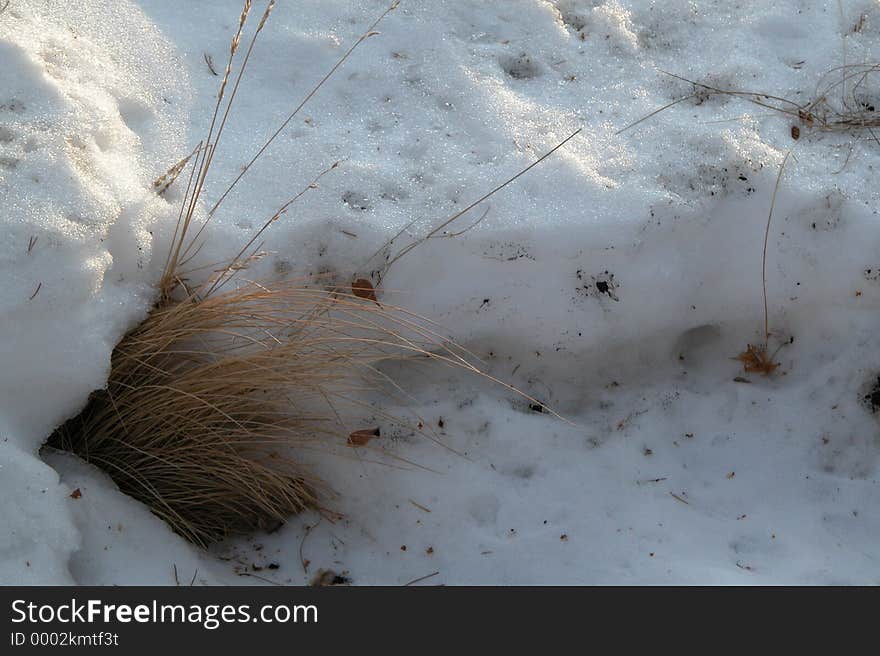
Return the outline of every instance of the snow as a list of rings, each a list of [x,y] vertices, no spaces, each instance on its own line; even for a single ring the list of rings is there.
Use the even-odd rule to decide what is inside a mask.
[[[346,573],[357,584],[401,584],[437,572],[423,583],[554,583],[863,584],[880,582],[878,420],[865,400],[880,371],[877,206],[878,144],[843,133],[792,137],[790,119],[724,95],[684,101],[618,135],[619,130],[693,90],[661,70],[722,87],[762,91],[806,103],[824,71],[844,63],[876,61],[880,37],[880,7],[876,3],[572,1],[403,1],[299,115],[220,208],[201,257],[208,263],[233,254],[276,208],[337,159],[342,163],[272,228],[259,275],[331,273],[344,280],[380,267],[373,253],[413,220],[400,248],[520,170],[579,127],[583,131],[555,155],[489,200],[486,219],[457,238],[429,240],[388,269],[382,287],[388,298],[436,321],[459,343],[486,359],[489,372],[551,406],[568,421],[530,410],[527,401],[476,377],[438,367],[389,367],[449,448],[408,436],[382,437],[378,446],[418,466],[373,465],[357,453],[315,464],[338,493],[332,504],[344,519],[294,518],[278,532],[232,541],[207,554],[191,548],[99,472],[65,454],[37,455],[42,440],[104,383],[114,343],[144,315],[176,217],[179,184],[159,199],[149,184],[202,139],[218,83],[204,57],[221,73],[241,2],[177,3],[159,0],[89,2],[81,6],[14,0],[0,18],[0,207],[4,208],[0,302],[0,494],[0,582],[9,583],[173,584],[175,567],[182,583],[307,583],[320,568]],[[213,200],[298,102],[385,7],[385,2],[312,1],[279,2],[254,51],[205,196]],[[745,375],[732,357],[762,337],[761,246],[779,166],[790,149],[776,201],[767,263],[770,327],[783,364],[773,378]],[[480,216],[480,207],[453,226],[463,230]]]
[[[163,107],[162,93],[186,98],[187,88],[170,70],[173,48],[136,9],[111,2],[71,5],[15,2],[0,17],[0,205],[3,209],[3,240],[0,251],[4,282],[0,295],[0,334],[4,343],[0,381],[0,426],[5,509],[0,579],[9,583],[71,582],[66,563],[81,542],[67,508],[67,491],[58,482],[58,475],[34,457],[39,446],[57,424],[80,408],[91,389],[104,386],[113,345],[149,304],[150,272],[144,267],[150,256],[150,225],[171,219],[169,209],[142,182],[157,158],[167,160],[180,150],[184,133],[179,127],[183,110]]]

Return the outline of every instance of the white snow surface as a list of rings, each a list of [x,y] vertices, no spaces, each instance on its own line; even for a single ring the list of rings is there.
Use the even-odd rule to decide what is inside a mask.
[[[12,0],[0,17],[0,350],[0,583],[175,584],[248,583],[307,583],[319,569],[334,570],[357,584],[403,584],[433,573],[419,584],[880,584],[880,425],[867,398],[880,375],[880,184],[880,145],[864,135],[803,132],[792,140],[792,119],[729,96],[686,100],[618,135],[620,129],[694,90],[663,71],[726,88],[760,91],[806,103],[824,72],[842,64],[879,60],[880,4],[869,0],[755,2],[611,0],[404,0],[308,104],[220,208],[199,258],[208,263],[234,254],[273,211],[336,159],[343,162],[267,233],[267,256],[252,275],[367,275],[381,264],[370,256],[413,220],[399,244],[416,238],[524,167],[576,129],[582,132],[552,157],[489,200],[485,220],[456,238],[430,240],[391,267],[381,286],[394,301],[437,322],[449,336],[484,359],[489,372],[557,410],[567,421],[537,411],[503,387],[443,367],[401,366],[391,372],[450,449],[421,438],[388,434],[375,443],[414,466],[376,465],[359,456],[327,459],[316,466],[338,493],[331,505],[345,516],[334,523],[308,515],[292,518],[280,531],[230,541],[207,553],[188,545],[99,471],[67,454],[39,452],[43,440],[105,383],[112,346],[148,309],[178,211],[180,183],[158,198],[150,181],[192,150],[205,133],[218,84],[205,55],[221,74],[241,1],[95,0],[77,3]],[[204,195],[212,202],[271,132],[387,5],[386,1],[280,0],[254,50]],[[782,366],[771,378],[745,373],[732,357],[763,336],[761,261],[764,229],[781,162],[790,149],[774,210],[767,261],[770,326]],[[463,230],[481,216],[479,207],[449,229]],[[867,85],[864,98],[880,107],[880,91]],[[265,6],[256,1],[250,30]]]

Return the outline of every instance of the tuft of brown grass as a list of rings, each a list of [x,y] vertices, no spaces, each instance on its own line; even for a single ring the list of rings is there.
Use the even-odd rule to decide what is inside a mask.
[[[270,0],[235,69],[252,2],[246,0],[232,41],[207,136],[190,154],[153,183],[157,193],[164,193],[186,169],[190,168],[172,241],[156,291],[156,302],[146,319],[124,337],[113,351],[107,388],[94,392],[83,411],[56,430],[47,444],[73,452],[108,473],[123,492],[141,501],[185,538],[202,547],[232,534],[276,526],[309,507],[327,513],[321,501],[330,487],[316,479],[302,459],[310,451],[365,449],[378,430],[366,431],[354,412],[402,425],[433,440],[421,421],[406,421],[382,411],[364,400],[379,391],[387,398],[409,398],[378,366],[392,359],[425,359],[470,371],[538,403],[518,390],[482,372],[476,358],[439,335],[428,321],[378,299],[371,281],[359,277],[347,288],[304,285],[302,281],[273,282],[242,280],[241,275],[262,253],[258,240],[298,199],[339,164],[333,163],[275,211],[236,255],[219,264],[201,281],[192,282],[205,267],[188,268],[200,252],[202,232],[231,190],[302,107],[398,4],[395,0],[316,85],[224,191],[199,224],[202,191],[250,55],[275,3]],[[561,145],[444,223],[439,230],[522,175]]]
[[[414,318],[387,306],[378,308],[350,295],[288,283],[270,285],[238,280],[237,275],[259,256],[259,247],[248,253],[255,241],[305,190],[283,205],[243,249],[200,283],[191,288],[185,267],[197,256],[207,219],[195,228],[204,185],[250,56],[276,2],[269,0],[243,54],[239,54],[253,0],[245,0],[233,37],[206,138],[191,153],[153,182],[156,193],[163,194],[189,165],[190,170],[167,260],[157,286],[157,300],[149,316],[114,347],[107,387],[93,393],[82,412],[57,429],[47,445],[72,451],[107,472],[123,492],[141,501],[185,538],[202,547],[236,532],[272,527],[306,508],[319,508],[319,489],[324,487],[298,463],[294,450],[324,445],[329,436],[345,433],[336,424],[344,422],[339,406],[363,390],[379,359],[431,353],[438,340]],[[363,40],[373,34],[377,20],[291,114],[291,119]],[[212,207],[208,220],[242,176],[238,176]],[[280,132],[280,128],[250,161],[255,161]],[[450,362],[462,359],[449,349]],[[323,172],[305,188],[313,188]]]
[[[93,394],[84,410],[57,430],[48,444],[73,452],[109,473],[122,491],[143,502],[187,539],[203,547],[230,534],[270,527],[307,508],[320,509],[319,494],[326,487],[299,464],[297,457],[307,450],[331,450],[335,444],[344,444],[343,412],[358,407],[365,392],[381,388],[383,382],[375,368],[378,362],[392,358],[432,357],[463,365],[464,359],[412,316],[386,305],[381,307],[352,295],[282,283],[271,288],[257,283],[244,283],[229,291],[160,305],[114,348],[108,387]]]
[[[741,362],[746,373],[758,373],[766,376],[770,376],[781,365],[774,361],[775,355],[769,355],[766,345],[756,345],[748,344],[746,350],[737,355],[734,359]]]
[[[762,277],[763,317],[764,321],[763,330],[763,344],[757,345],[748,344],[746,350],[740,353],[735,359],[741,361],[746,373],[759,373],[765,376],[770,376],[781,365],[774,361],[779,349],[771,355],[769,351],[769,341],[771,334],[769,326],[769,316],[767,286],[767,259],[769,239],[773,214],[779,189],[786,164],[791,154],[790,149],[784,157],[780,165],[773,191],[764,234],[762,257]]]

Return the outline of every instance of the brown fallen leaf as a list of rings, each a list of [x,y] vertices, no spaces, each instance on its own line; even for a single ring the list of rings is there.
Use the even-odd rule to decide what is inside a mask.
[[[376,296],[375,289],[371,282],[367,279],[361,278],[352,283],[352,292],[354,296],[372,301],[379,305],[380,305]]]
[[[82,494],[80,489],[76,488],[69,496],[71,497],[69,498],[77,499],[81,498]]]
[[[372,429],[365,429],[352,432],[349,436],[347,442],[348,445],[354,447],[366,446],[373,438],[380,436],[380,428]]]

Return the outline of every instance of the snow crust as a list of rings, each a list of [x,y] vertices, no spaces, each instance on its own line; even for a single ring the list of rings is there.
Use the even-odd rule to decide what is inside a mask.
[[[718,96],[685,101],[618,135],[619,130],[693,90],[662,70],[720,87],[760,91],[806,103],[824,71],[847,62],[876,61],[880,42],[880,7],[872,2],[443,1],[402,3],[282,135],[219,211],[201,256],[206,263],[230,256],[279,206],[336,159],[344,162],[274,227],[255,275],[368,274],[383,264],[371,255],[413,221],[398,246],[416,238],[528,164],[579,127],[583,132],[550,159],[489,201],[486,219],[459,237],[429,241],[388,269],[382,287],[390,299],[436,321],[498,376],[559,411],[569,422],[538,412],[505,389],[442,368],[404,367],[388,371],[417,399],[415,409],[439,430],[448,449],[405,435],[387,434],[377,445],[419,466],[379,467],[359,453],[315,465],[337,490],[341,522],[296,517],[280,531],[224,544],[213,554],[197,553],[95,470],[65,455],[36,456],[42,440],[104,383],[112,346],[145,313],[176,215],[179,185],[158,199],[149,182],[190,151],[204,134],[217,84],[204,55],[221,71],[241,3],[229,0],[197,5],[156,0],[89,2],[85,8],[15,0],[0,17],[0,197],[2,220],[0,312],[0,490],[5,498],[0,535],[0,582],[173,583],[173,568],[185,583],[307,583],[320,567],[346,573],[357,584],[402,584],[437,571],[426,583],[878,583],[878,422],[867,400],[880,372],[877,143],[843,134],[791,136],[791,120],[740,100]],[[215,199],[270,133],[383,8],[384,2],[279,2],[252,58],[205,198]],[[732,357],[762,337],[761,246],[771,197],[781,162],[790,149],[774,212],[767,267],[771,332],[783,366],[773,378],[745,375]],[[450,228],[461,231],[480,217],[479,209]]]

